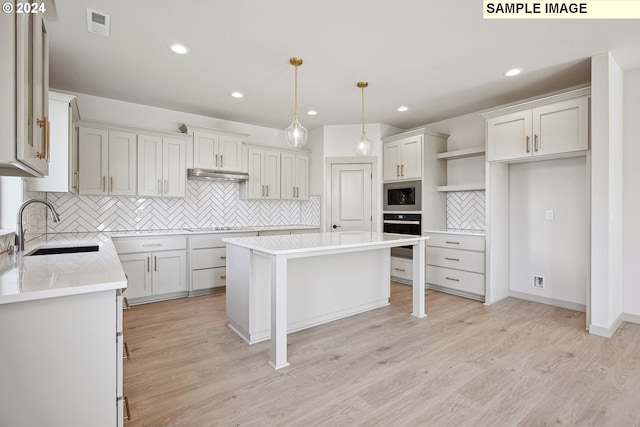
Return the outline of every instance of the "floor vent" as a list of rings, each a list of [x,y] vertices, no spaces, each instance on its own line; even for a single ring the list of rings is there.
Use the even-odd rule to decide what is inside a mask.
[[[109,37],[110,33],[110,15],[104,14],[104,13],[89,9],[87,9],[87,28],[89,32],[102,36]]]

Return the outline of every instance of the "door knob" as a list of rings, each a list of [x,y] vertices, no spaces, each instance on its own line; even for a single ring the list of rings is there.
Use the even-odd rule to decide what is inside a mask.
[[[334,229],[335,229],[337,228],[342,226],[336,225],[335,224],[331,227]]]

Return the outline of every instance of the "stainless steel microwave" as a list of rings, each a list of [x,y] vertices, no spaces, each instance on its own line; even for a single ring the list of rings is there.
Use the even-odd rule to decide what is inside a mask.
[[[384,211],[421,211],[421,183],[420,179],[415,181],[410,181],[389,183],[383,184],[383,195],[384,199],[383,208]]]

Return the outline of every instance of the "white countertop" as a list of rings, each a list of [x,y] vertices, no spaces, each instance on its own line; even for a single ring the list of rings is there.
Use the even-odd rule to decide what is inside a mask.
[[[136,230],[114,231],[108,233],[113,237],[129,237],[144,236],[181,235],[203,234],[214,233],[218,234],[223,233],[232,233],[239,232],[254,231],[293,230],[308,230],[319,229],[319,226],[311,225],[276,225],[274,226],[226,226],[202,228],[185,228],[177,229],[155,230]]]
[[[458,229],[424,229],[422,233],[434,233],[447,234],[460,235],[479,236],[486,237],[486,230],[480,230]]]
[[[345,231],[343,232],[315,233],[271,236],[233,237],[221,239],[225,243],[251,249],[273,255],[303,253],[308,252],[327,251],[351,248],[364,248],[368,246],[375,247],[411,245],[422,240],[428,240],[427,236],[421,236],[359,231]]]
[[[27,243],[24,252],[0,255],[0,304],[10,303],[110,290],[126,288],[127,281],[116,252],[109,235],[102,233],[65,233],[44,235]],[[48,247],[86,245],[97,244],[100,250],[93,252],[31,256],[24,256],[41,247]]]

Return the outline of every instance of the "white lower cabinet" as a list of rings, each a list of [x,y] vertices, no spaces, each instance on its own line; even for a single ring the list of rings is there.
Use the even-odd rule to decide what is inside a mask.
[[[0,425],[19,427],[27,426],[74,427],[114,427],[123,425],[121,408],[123,402],[121,342],[122,335],[121,304],[122,297],[116,289],[98,292],[5,304],[0,311],[0,324],[4,325],[0,330],[0,358],[2,362],[0,388]]]
[[[190,285],[189,295],[197,295],[214,292],[215,288],[220,288],[226,286],[226,246],[222,239],[229,237],[238,237],[257,236],[258,232],[237,232],[235,233],[213,233],[197,234],[189,236],[190,250],[191,286]]]
[[[125,295],[130,304],[135,304],[187,296],[187,289],[186,260],[187,256],[185,236],[162,237],[114,237],[113,242],[128,280],[128,287]]]
[[[478,300],[484,301],[485,291],[485,237],[481,235],[477,236],[452,233],[427,233],[429,239],[426,243],[426,278],[427,288],[445,292]]]
[[[391,280],[401,282],[399,283],[411,284],[413,279],[412,260],[410,259],[394,257],[391,257]]]

